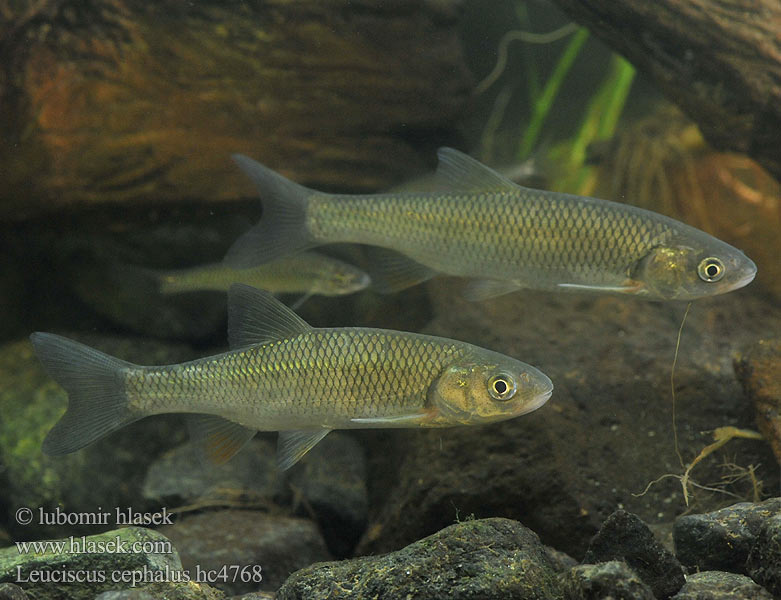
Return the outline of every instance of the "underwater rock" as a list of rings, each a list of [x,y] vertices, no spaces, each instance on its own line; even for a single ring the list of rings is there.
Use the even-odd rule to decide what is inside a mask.
[[[140,486],[149,460],[184,437],[184,424],[176,417],[156,417],[133,424],[76,453],[55,457],[44,455],[41,449],[42,440],[62,414],[67,404],[65,391],[46,375],[34,354],[30,343],[26,340],[0,346],[0,431],[0,459],[5,468],[1,474],[5,505],[8,515],[5,525],[14,538],[24,540],[95,532],[95,527],[69,527],[39,523],[37,519],[26,525],[18,524],[13,513],[22,506],[33,510],[57,507],[68,512],[95,511],[98,506],[109,511],[131,507],[138,512],[159,507],[141,499]],[[188,348],[144,341],[100,337],[76,336],[81,340],[102,350],[130,360],[157,362],[177,362],[191,357]]]
[[[21,587],[10,583],[0,583],[0,600],[28,600],[29,597]]]
[[[232,596],[224,600],[275,600],[276,596],[274,592],[253,592],[251,593],[245,594],[238,596]]]
[[[687,575],[686,582],[679,592],[674,596],[672,600],[773,600],[771,594],[748,577],[742,575],[717,571],[704,571]]]
[[[340,594],[364,598],[380,597],[386,600],[400,600],[410,598],[481,598],[487,600],[538,600],[560,598],[561,588],[554,568],[536,534],[517,522],[506,519],[494,518],[457,523],[395,552],[380,556],[370,556],[335,562],[316,564],[294,573],[278,591],[277,600],[301,600],[329,597]]]
[[[182,576],[182,566],[177,553],[170,541],[159,532],[139,527],[127,527],[87,537],[72,537],[54,541],[62,544],[39,553],[31,549],[26,552],[15,547],[0,550],[0,582],[12,582],[31,592],[37,600],[91,600],[102,591],[130,586],[134,580],[138,583],[160,581],[173,581]]]
[[[377,189],[423,168],[423,145],[433,148],[455,135],[455,124],[469,101],[472,78],[464,62],[458,31],[459,1],[417,0],[388,4],[365,1],[230,3],[213,0],[200,4],[142,5],[126,0],[90,4],[72,12],[49,6],[14,6],[3,14],[9,34],[9,60],[14,66],[14,76],[0,79],[0,95],[9,100],[0,160],[6,169],[5,186],[0,196],[3,217],[10,219],[86,205],[154,205],[215,203],[255,194],[250,184],[239,177],[228,156],[241,151],[318,188],[349,184],[356,189]],[[82,38],[88,30],[92,43],[85,45]]]
[[[627,564],[621,561],[610,561],[597,564],[584,564],[572,568],[563,578],[564,594],[565,600],[600,600],[606,598],[611,598],[615,600],[654,600],[655,596],[652,591]]]
[[[591,541],[583,562],[592,564],[618,560],[626,563],[652,591],[656,598],[666,599],[676,593],[684,583],[684,574],[680,564],[673,554],[657,541],[646,524],[636,516],[620,509],[609,516]]]
[[[538,533],[545,543],[580,559],[603,521],[617,508],[624,508],[652,525],[671,523],[685,508],[680,480],[669,476],[648,487],[663,474],[683,475],[684,470],[676,454],[671,412],[670,377],[677,333],[686,307],[679,303],[656,303],[617,297],[520,292],[483,302],[467,302],[460,297],[462,283],[441,277],[427,284],[436,316],[424,332],[454,338],[487,347],[540,368],[554,383],[553,395],[545,406],[528,415],[493,425],[421,431],[366,432],[362,437],[369,456],[370,524],[358,547],[358,555],[393,551],[460,518],[501,516],[518,520]],[[751,429],[754,419],[744,400],[732,366],[732,351],[772,328],[781,329],[781,315],[767,298],[742,291],[694,303],[684,326],[675,376],[678,447],[684,457],[695,457],[711,440],[702,433],[726,424]],[[779,486],[779,475],[769,448],[749,439],[729,442],[730,463],[740,466],[757,465],[754,475],[770,489]],[[699,483],[720,482],[724,473],[719,453],[699,463],[690,476]],[[689,487],[689,499],[703,511],[723,506],[724,495]],[[751,477],[742,477],[725,490],[751,499],[755,491]]]
[[[338,558],[348,556],[365,530],[368,512],[368,498],[366,478],[366,462],[363,447],[349,434],[335,432],[330,434],[311,451],[289,472],[288,481],[293,491],[294,503],[298,505],[297,515],[306,516],[311,511],[316,519],[331,554]]]
[[[777,597],[781,596],[781,506],[778,513],[774,516],[763,520],[761,527],[747,559],[746,566],[747,573],[755,581],[760,584]]]
[[[144,482],[143,493],[148,500],[161,501],[167,505],[194,504],[209,506],[230,505],[240,502],[245,506],[259,506],[290,505],[291,499],[297,515],[316,519],[331,554],[341,558],[349,554],[365,529],[368,509],[365,456],[362,447],[348,434],[333,431],[287,474],[280,473],[276,463],[276,443],[269,437],[257,436],[231,460],[221,466],[202,462],[195,447],[187,443],[164,454],[151,465]]]
[[[747,349],[735,361],[735,369],[747,395],[754,407],[758,427],[773,449],[777,461],[781,466],[781,338],[771,340],[760,340]]]
[[[169,600],[223,600],[225,597],[224,593],[206,584],[192,581],[188,582],[163,582],[150,584],[139,588],[104,592],[95,597],[95,600],[158,600],[162,599]]]
[[[772,517],[781,513],[781,498],[773,498],[760,503],[738,503],[726,508],[709,513],[683,516],[676,520],[673,532],[678,560],[685,566],[694,567],[701,571],[713,570],[747,574],[746,562],[760,534],[766,525],[775,521]]]
[[[218,465],[202,460],[195,445],[191,443],[186,443],[167,452],[152,463],[146,475],[143,486],[143,496],[149,500],[163,501],[170,505],[190,504],[200,502],[218,504],[220,500],[232,502],[242,498],[245,502],[269,502],[282,496],[284,492],[283,479],[276,465],[276,445],[269,439],[258,436],[250,441],[239,453],[226,463]]]
[[[173,541],[181,557],[184,568],[193,572],[197,567],[204,571],[219,570],[227,566],[228,570],[227,580],[215,580],[210,584],[230,594],[237,594],[259,590],[276,590],[292,572],[318,561],[329,560],[330,556],[316,525],[307,520],[249,510],[223,510],[215,512],[208,512],[185,517],[170,526],[161,527],[160,531]],[[232,567],[238,568],[240,576],[234,577]]]

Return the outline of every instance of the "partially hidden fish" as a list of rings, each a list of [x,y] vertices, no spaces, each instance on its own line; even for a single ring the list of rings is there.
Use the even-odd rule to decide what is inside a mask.
[[[365,289],[370,283],[369,275],[357,267],[338,259],[315,252],[302,252],[294,255],[281,257],[271,262],[247,268],[234,268],[224,263],[211,263],[184,269],[152,272],[152,276],[157,280],[161,294],[171,294],[206,290],[227,291],[232,283],[242,283],[274,293],[298,293],[334,296],[349,294]]]
[[[209,458],[218,463],[228,460],[258,431],[279,431],[278,465],[287,470],[333,429],[475,425],[513,418],[535,410],[548,401],[553,387],[549,378],[535,368],[507,356],[455,340],[398,331],[357,328],[313,328],[269,294],[238,283],[229,289],[229,352],[184,363],[164,366],[142,366],[123,361],[61,336],[38,332],[31,335],[32,344],[45,370],[69,393],[68,409],[43,441],[43,451],[54,456],[74,452],[111,432],[146,416],[165,413],[189,413],[191,434]]]
[[[234,243],[224,260],[235,267],[258,264],[312,247],[337,242],[354,242],[375,246],[373,283],[383,291],[393,291],[424,281],[439,273],[471,278],[464,295],[472,299],[489,298],[524,288],[629,294],[650,299],[685,300],[724,293],[747,285],[756,275],[756,265],[740,251],[706,233],[668,217],[630,205],[592,198],[522,187],[466,155],[447,147],[438,151],[437,192],[395,192],[371,195],[324,194],[301,186],[243,155],[233,156],[243,171],[253,180],[261,194],[264,212],[260,222]]]

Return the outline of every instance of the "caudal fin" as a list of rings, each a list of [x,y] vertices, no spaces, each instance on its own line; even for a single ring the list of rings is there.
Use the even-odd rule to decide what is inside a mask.
[[[129,409],[121,370],[132,365],[62,336],[36,331],[30,338],[39,359],[47,373],[67,391],[69,399],[67,411],[47,435],[42,446],[43,452],[50,455],[64,455],[80,449],[108,434],[144,416]]]
[[[237,154],[232,157],[245,174],[253,180],[262,198],[263,211],[261,221],[236,241],[228,251],[224,262],[235,268],[247,268],[268,262],[280,257],[298,252],[316,245],[306,229],[306,209],[307,199],[313,192],[307,188],[291,181],[261,164],[241,154]]]

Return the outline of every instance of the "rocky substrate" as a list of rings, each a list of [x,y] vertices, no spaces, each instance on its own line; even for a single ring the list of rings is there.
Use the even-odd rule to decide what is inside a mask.
[[[145,543],[158,551],[117,554],[113,552],[74,553],[68,550],[26,555],[14,547],[0,551],[0,599],[144,600],[163,597],[171,599],[275,598],[282,600],[321,598],[481,598],[491,600],[588,600],[602,598],[641,600],[769,599],[781,595],[781,497],[760,503],[742,503],[711,513],[681,517],[676,521],[674,534],[677,555],[666,548],[637,516],[620,510],[609,516],[591,542],[581,565],[541,543],[538,535],[517,521],[500,518],[469,520],[457,523],[392,553],[328,562],[315,562],[270,585],[275,569],[291,566],[289,560],[308,563],[328,555],[320,538],[306,521],[258,515],[248,511],[205,512],[164,529],[177,543],[175,547],[162,533],[142,528],[128,528],[82,538],[83,547],[116,541]],[[180,562],[180,555],[194,551],[194,555]],[[246,595],[228,596],[242,588]],[[731,554],[724,551],[732,545],[737,549]]]

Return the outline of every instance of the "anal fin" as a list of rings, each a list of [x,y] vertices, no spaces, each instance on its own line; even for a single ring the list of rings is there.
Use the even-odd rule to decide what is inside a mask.
[[[198,447],[203,459],[215,464],[223,464],[241,450],[244,445],[250,441],[257,431],[217,416],[197,414],[188,416],[188,426],[193,443]]]
[[[294,465],[308,452],[328,434],[332,430],[327,428],[322,428],[313,430],[305,430],[279,431],[277,455],[277,462],[279,470],[286,470],[290,468]]]

